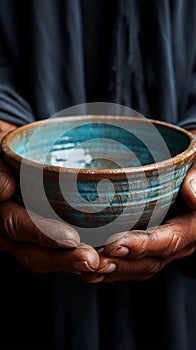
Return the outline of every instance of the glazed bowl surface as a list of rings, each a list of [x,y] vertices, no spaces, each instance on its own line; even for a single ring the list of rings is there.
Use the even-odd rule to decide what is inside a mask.
[[[193,135],[183,129],[167,123],[136,117],[87,115],[56,118],[29,124],[12,131],[3,138],[1,145],[1,153],[4,159],[10,166],[17,177],[24,204],[28,209],[48,217],[52,213],[74,227],[80,232],[88,231],[88,235],[98,234],[101,228],[104,237],[104,232],[108,231],[108,236],[114,233],[132,229],[141,229],[160,224],[175,201],[185,176],[192,163],[196,149],[196,143]]]

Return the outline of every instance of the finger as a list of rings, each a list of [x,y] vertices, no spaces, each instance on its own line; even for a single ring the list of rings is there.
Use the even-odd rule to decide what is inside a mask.
[[[25,209],[14,203],[10,201],[6,201],[0,205],[0,228],[3,234],[15,241],[22,242],[30,242],[47,247],[55,248],[60,247],[72,248],[78,246],[80,242],[80,237],[76,230],[70,226],[60,221],[43,218],[38,215],[31,213],[31,218]]]
[[[14,194],[16,187],[15,181],[13,175],[10,170],[4,163],[1,159],[0,161],[0,202],[7,200]]]
[[[102,266],[107,266],[111,264],[112,263],[117,265],[115,266],[118,266],[120,261],[124,260],[125,261],[130,261],[131,264],[133,264],[133,269],[134,267],[135,262],[139,268],[139,264],[142,260],[146,259],[147,262],[149,258],[150,259],[149,261],[156,259],[160,260],[161,265],[162,264],[167,264],[174,260],[185,257],[192,254],[195,250],[196,246],[196,244],[191,243],[180,250],[175,251],[174,250],[172,254],[169,254],[167,258],[163,259],[158,256],[158,257],[149,256],[138,259],[137,256],[135,261],[132,257],[131,261],[129,256],[128,256],[123,259],[119,259],[122,257],[119,257],[109,256],[103,253],[100,257],[100,264],[98,269],[97,272],[101,272],[102,270]],[[139,272],[139,271],[140,270],[136,271]]]
[[[12,246],[12,254],[16,256],[17,260],[20,262],[23,267],[34,272],[41,273],[53,272],[58,271],[63,271],[69,273],[81,274],[84,271],[95,271],[94,269],[98,266],[99,262],[99,258],[97,252],[93,248],[86,246],[82,245],[76,248],[69,250],[61,249],[63,250],[58,250],[47,248],[44,249],[38,246],[31,244],[18,244],[17,248]]]
[[[84,244],[80,244],[77,248],[67,249],[55,249],[43,247],[30,243],[26,243],[18,242],[14,241],[7,237],[1,235],[1,240],[0,244],[3,249],[4,250],[12,254],[20,263],[23,267],[34,272],[43,273],[58,271],[62,271],[72,273],[80,274],[85,271],[88,272],[93,272],[98,267],[99,263],[99,257],[96,251],[91,247]]]
[[[133,230],[131,231],[123,232],[112,236],[109,238],[105,247],[101,254],[102,256],[107,255],[116,257],[129,258],[134,258],[137,256],[143,257],[143,254],[146,248],[146,241],[149,239],[148,234],[146,231],[138,230]],[[136,254],[134,254],[135,249],[136,250]]]
[[[171,256],[173,256],[176,252],[180,251],[190,244],[196,242],[196,216],[195,212],[190,212],[189,214],[183,215],[170,221],[166,224],[154,229],[151,229],[151,231],[133,231],[125,232],[118,241],[115,241],[105,246],[104,253],[110,256],[124,257],[132,259],[140,259],[144,257],[157,257],[163,259],[167,259]]]
[[[146,258],[138,260],[131,260],[115,258],[109,258],[106,256],[101,257],[100,265],[109,265],[114,264],[116,267],[115,271],[107,274],[102,272],[104,271],[100,269],[93,273],[85,273],[82,278],[85,281],[91,283],[107,282],[124,281],[141,281],[149,279],[162,270],[169,263],[174,260],[183,258],[188,256],[192,254],[195,250],[195,246],[191,245],[181,251],[171,257],[167,260],[162,260],[154,258]]]
[[[192,166],[188,172],[185,178],[183,183],[181,192],[182,196],[183,199],[188,206],[193,209],[196,210],[196,157],[195,159]]]
[[[145,280],[151,277],[165,266],[164,262],[159,262],[154,259],[146,259],[132,262],[128,260],[125,261],[117,259],[111,260],[119,267],[114,273],[102,275],[95,272],[99,264],[99,257],[96,251],[91,247],[84,244],[79,245],[78,248],[74,248],[71,250],[57,250],[49,248],[42,248],[32,244],[22,243],[19,244],[4,237],[4,245],[11,254],[14,255],[23,267],[34,272],[41,273],[45,273],[57,271],[64,271],[64,272],[80,274],[85,271],[87,273],[83,276],[83,280],[93,283],[99,282],[104,280],[106,282],[134,280]]]
[[[83,275],[82,278],[85,281],[90,283],[107,282],[122,281],[126,281],[145,280],[150,278],[161,270],[165,266],[165,262],[154,258],[146,258],[139,260],[134,260],[120,259],[114,258],[110,259],[110,263],[114,263],[117,267],[115,271],[111,273],[107,274],[103,274],[99,269],[94,273],[88,273]]]

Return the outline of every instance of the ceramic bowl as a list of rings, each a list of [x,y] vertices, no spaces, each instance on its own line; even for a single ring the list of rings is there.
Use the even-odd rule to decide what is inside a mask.
[[[163,220],[167,212],[173,204],[179,191],[184,178],[193,160],[196,149],[195,139],[191,134],[183,129],[167,123],[142,118],[122,116],[95,116],[62,117],[41,122],[35,122],[16,129],[5,136],[1,145],[1,153],[5,161],[9,164],[16,176],[20,177],[20,187],[25,205],[45,216],[49,216],[52,211],[63,220],[79,229],[90,229],[90,233],[95,229],[104,228],[104,230],[113,233],[133,229],[143,229],[150,225],[157,225]]]

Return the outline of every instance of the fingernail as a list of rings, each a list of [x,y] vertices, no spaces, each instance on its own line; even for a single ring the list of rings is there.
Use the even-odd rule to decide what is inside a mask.
[[[9,174],[5,172],[1,172],[0,175],[0,185],[1,183],[0,188],[0,193],[4,191],[4,190],[7,186],[10,181],[10,176]]]
[[[194,193],[196,194],[196,180],[191,180],[190,183],[190,185]]]
[[[99,273],[101,272],[102,273],[110,273],[114,271],[115,269],[116,271],[117,265],[113,263],[110,263],[108,264],[102,268],[96,271]]]
[[[90,267],[87,261],[77,261],[73,263],[73,266],[78,270],[89,272],[89,271],[94,272],[95,270]]]
[[[118,246],[120,247],[116,247],[108,252],[105,253],[108,255],[118,257],[123,257],[128,255],[130,251],[127,247]]]
[[[104,280],[104,276],[98,276],[100,277],[96,277],[95,279],[88,281],[85,282],[92,283],[98,283]]]

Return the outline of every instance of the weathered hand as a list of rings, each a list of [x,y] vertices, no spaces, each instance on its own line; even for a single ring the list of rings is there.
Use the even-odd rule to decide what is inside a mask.
[[[74,229],[60,221],[46,219],[32,213],[31,216],[33,216],[48,235],[45,235],[32,221],[25,209],[8,199],[12,196],[15,190],[15,183],[14,178],[11,172],[4,163],[0,160],[0,249],[11,253],[27,269],[40,273],[56,271],[63,271],[71,273],[81,273],[81,271],[93,271],[99,264],[99,257],[96,251],[91,247],[84,244],[80,244],[80,239],[78,233]],[[0,137],[10,130],[15,127],[10,124],[0,121]]]
[[[43,273],[55,271],[63,271],[71,273],[79,273],[82,271],[92,271],[99,265],[99,257],[96,251],[92,248],[84,244],[80,244],[80,239],[78,233],[71,227],[59,221],[47,219],[41,217],[35,214],[31,214],[36,220],[48,235],[43,234],[41,230],[33,223],[26,210],[18,205],[11,201],[6,201],[0,204],[0,250],[4,250],[10,252],[20,262],[22,266],[34,272]]]
[[[163,225],[148,231],[131,231],[121,233],[111,236],[106,246],[100,253],[100,264],[99,269],[96,273],[88,274],[84,274],[83,278],[85,281],[98,282],[102,280],[106,282],[134,280],[144,280],[150,278],[175,259],[179,259],[188,256],[194,252],[196,245],[196,160],[189,171],[183,183],[182,190],[182,197],[184,200],[184,207],[183,214],[169,220]]]

